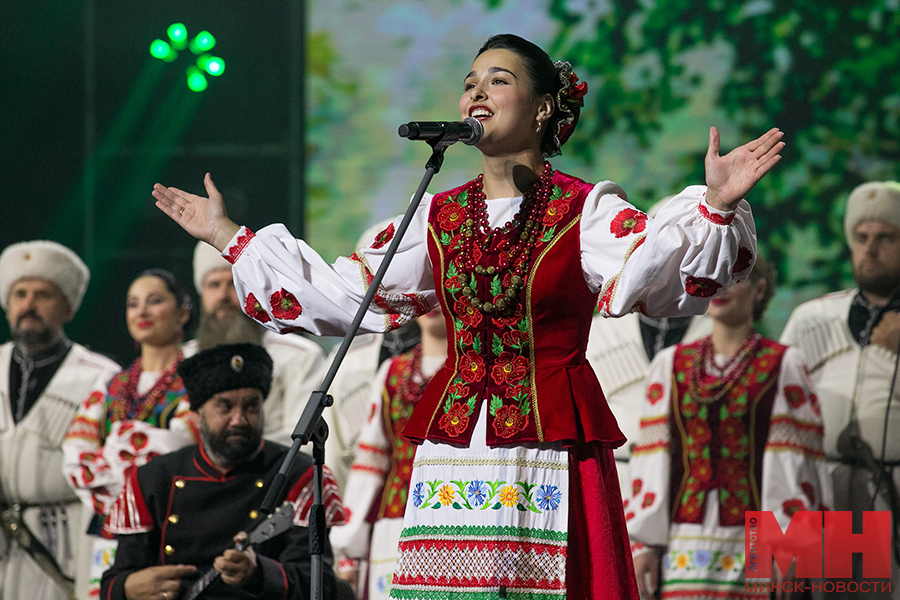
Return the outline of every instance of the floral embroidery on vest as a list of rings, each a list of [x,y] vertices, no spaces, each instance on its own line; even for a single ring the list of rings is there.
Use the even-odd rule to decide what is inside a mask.
[[[389,367],[385,387],[386,404],[384,408],[382,420],[391,445],[391,467],[385,481],[378,518],[400,518],[404,515],[416,446],[401,434],[428,382],[421,374],[421,346],[417,346],[414,350],[396,357]]]
[[[707,493],[718,489],[720,524],[724,526],[743,525],[745,510],[759,510],[753,491],[759,489],[755,474],[750,470],[751,455],[756,453],[756,432],[750,430],[751,419],[758,399],[770,388],[766,385],[776,373],[784,347],[763,339],[744,372],[724,395],[706,403],[692,396],[690,378],[695,362],[702,357],[700,342],[678,347],[675,354],[674,367],[673,424],[677,422],[677,430],[672,434],[681,438],[681,457],[674,457],[674,462],[686,465],[678,492],[673,498],[673,522],[703,523]],[[757,416],[768,421],[769,415]]]
[[[530,271],[540,251],[553,241],[559,227],[577,216],[578,212],[571,210],[571,204],[592,189],[580,181],[561,177],[554,172],[546,208],[533,230],[534,250],[521,276],[521,287],[515,292],[513,274],[496,266],[501,256],[495,249],[515,235],[515,231],[494,235],[492,245],[484,252],[476,246],[472,248],[472,256],[463,257],[465,223],[470,197],[470,184],[436,196],[431,220],[444,260],[443,286],[458,360],[454,376],[447,387],[437,426],[451,437],[457,437],[467,430],[469,420],[482,394],[488,403],[489,421],[498,437],[508,439],[535,425],[531,414],[533,401],[531,351],[529,342],[530,323],[523,309]],[[462,292],[480,290],[482,302],[507,309],[487,313]],[[476,262],[483,273],[466,272],[465,260]]]

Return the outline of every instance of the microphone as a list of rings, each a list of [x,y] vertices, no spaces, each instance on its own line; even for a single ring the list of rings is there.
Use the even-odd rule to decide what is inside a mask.
[[[483,125],[477,120],[468,116],[463,122],[410,122],[399,127],[398,134],[402,137],[412,140],[424,140],[441,144],[445,146],[460,141],[468,145],[474,145],[480,141],[484,132]]]

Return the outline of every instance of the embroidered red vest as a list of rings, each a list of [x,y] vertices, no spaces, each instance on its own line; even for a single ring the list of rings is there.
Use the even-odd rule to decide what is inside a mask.
[[[395,357],[388,368],[382,404],[382,422],[391,446],[391,460],[390,471],[386,478],[379,508],[376,518],[403,518],[405,510],[416,446],[401,435],[423,390],[423,383],[411,382],[415,359],[414,352],[408,352]]]
[[[671,438],[672,474],[671,480],[672,522],[701,524],[704,518],[707,494],[718,489],[720,526],[743,526],[745,510],[761,510],[762,459],[767,440],[781,363],[786,347],[772,340],[762,339],[753,358],[744,373],[724,396],[706,404],[692,397],[690,390],[691,374],[695,361],[700,359],[700,342],[678,346],[674,356],[673,387],[670,426],[672,430]]]
[[[569,446],[595,440],[610,448],[620,446],[625,440],[605,400],[598,381],[585,357],[590,324],[597,298],[586,283],[581,265],[579,223],[584,202],[593,186],[559,171],[553,173],[553,191],[538,230],[539,240],[530,255],[515,312],[495,317],[475,309],[462,292],[461,219],[447,217],[466,205],[468,185],[435,196],[430,207],[428,247],[438,294],[448,328],[448,360],[431,382],[403,434],[419,444],[425,439],[468,446],[483,402],[488,406],[487,442],[490,446],[560,441]],[[495,303],[507,284],[499,274],[472,274],[480,301]],[[476,251],[477,265],[497,268],[497,255]],[[495,236],[495,245],[507,236]]]

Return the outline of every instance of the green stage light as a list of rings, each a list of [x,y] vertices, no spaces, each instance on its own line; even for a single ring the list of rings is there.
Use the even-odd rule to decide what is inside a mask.
[[[210,32],[203,30],[195,36],[189,45],[192,52],[199,55],[212,49],[216,43],[215,37]]]
[[[205,76],[203,74],[200,69],[192,65],[187,68],[187,82],[189,89],[195,92],[202,92],[209,86]]]
[[[156,39],[151,43],[150,50],[150,54],[155,58],[168,62],[174,61],[177,57],[177,52],[173,50],[171,46],[165,41],[160,39]]]
[[[209,56],[202,68],[209,74],[213,76],[221,76],[225,69],[225,63],[222,58],[218,57]]]
[[[203,30],[188,42],[188,36],[187,27],[182,23],[174,23],[167,28],[167,32],[170,42],[160,39],[156,39],[151,42],[150,51],[152,57],[171,63],[177,59],[179,51],[189,47],[192,53],[199,55],[196,61],[196,65],[187,66],[186,76],[189,89],[195,92],[204,91],[209,85],[205,74],[218,77],[223,74],[225,67],[225,61],[220,57],[212,56],[207,51],[216,46],[216,39],[209,31]]]
[[[179,50],[186,48],[188,35],[186,26],[182,23],[174,23],[167,28],[167,33],[174,47]]]

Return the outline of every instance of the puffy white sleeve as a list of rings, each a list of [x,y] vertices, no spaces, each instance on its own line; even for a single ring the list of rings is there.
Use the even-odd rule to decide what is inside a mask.
[[[233,264],[234,283],[245,313],[272,330],[281,333],[302,330],[316,335],[339,336],[345,333],[383,259],[402,217],[398,217],[366,247],[329,265],[303,241],[293,237],[283,224],[273,224],[255,233],[242,226],[221,255]],[[376,295],[361,324],[360,333],[379,333],[397,328],[434,308],[437,304],[432,268],[427,249],[427,218],[431,195],[425,194]]]
[[[802,353],[798,348],[789,347],[783,357],[778,382],[778,388],[771,413],[768,437],[763,456],[761,511],[773,511],[782,529],[786,530],[794,513],[798,511],[813,511],[830,510],[833,506],[830,478],[827,473],[823,442],[823,427],[820,406],[807,372]]]
[[[586,279],[592,290],[601,292],[600,313],[604,316],[619,316],[636,310],[655,317],[704,314],[711,296],[748,277],[756,256],[755,226],[748,202],[742,201],[734,212],[724,213],[711,208],[705,201],[706,186],[690,186],[669,201],[653,219],[629,204],[622,189],[609,181],[597,184],[586,200],[580,225],[582,264]]]
[[[649,546],[667,546],[669,533],[671,449],[670,414],[675,346],[663,349],[655,356],[648,370],[646,394],[643,402],[638,441],[632,452],[629,462],[629,473],[631,477],[632,496],[625,501],[626,523],[634,556],[646,552]]]

